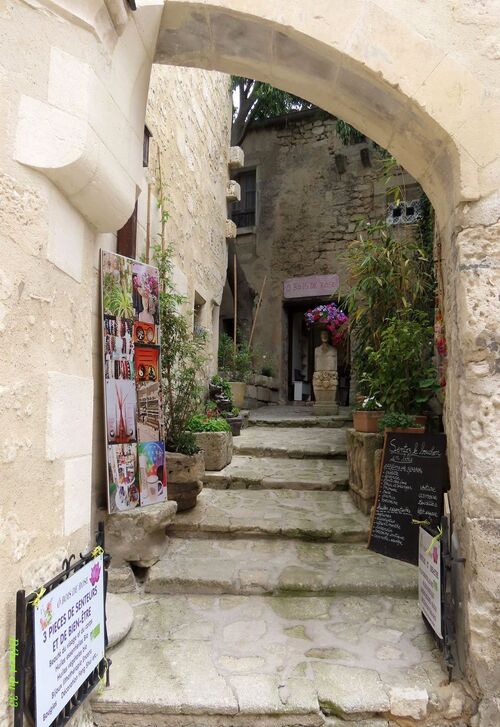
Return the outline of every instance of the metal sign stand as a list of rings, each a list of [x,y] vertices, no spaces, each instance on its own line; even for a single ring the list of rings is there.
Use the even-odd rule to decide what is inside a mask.
[[[14,702],[14,727],[24,727],[24,717],[28,719],[29,724],[35,725],[35,686],[33,618],[32,620],[33,602],[37,596],[36,591],[26,596],[25,590],[18,590],[16,597],[16,678]],[[50,727],[60,727],[64,726],[97,685],[106,678],[106,686],[109,686],[109,668],[111,661],[104,657],[67,703],[63,709],[53,720]],[[75,555],[65,558],[62,564],[62,572],[43,586],[45,594],[61,584],[95,557],[91,551],[77,559]],[[104,624],[105,628],[104,643],[108,644],[106,621],[107,570],[112,556],[104,552]],[[100,521],[96,535],[96,545],[105,552],[104,524]]]

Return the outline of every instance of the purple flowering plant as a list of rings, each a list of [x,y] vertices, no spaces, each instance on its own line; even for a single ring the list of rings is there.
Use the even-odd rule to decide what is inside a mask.
[[[347,315],[334,303],[323,304],[307,311],[304,315],[307,325],[323,324],[326,329],[331,333],[332,344],[337,347],[343,340],[347,332],[349,320]]]

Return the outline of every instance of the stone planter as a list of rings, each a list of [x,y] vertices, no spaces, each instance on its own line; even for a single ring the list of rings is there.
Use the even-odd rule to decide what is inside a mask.
[[[245,400],[246,390],[246,382],[229,382],[231,389],[231,397],[233,405],[238,408],[243,408]]]
[[[380,418],[384,415],[384,411],[377,411],[357,410],[353,412],[353,420],[354,428],[357,432],[370,433],[378,433],[379,431],[378,425]]]
[[[165,551],[167,544],[166,528],[173,522],[177,509],[177,503],[168,501],[144,507],[112,514],[106,514],[105,521],[106,549],[111,553],[113,566],[117,567],[129,563],[142,567],[150,567],[159,560]]]
[[[231,428],[231,430],[233,437],[241,436],[240,435],[243,422],[242,417],[239,416],[235,417],[231,417],[226,419]]]
[[[196,505],[197,497],[203,486],[203,479],[205,468],[205,462],[203,452],[200,452],[194,455],[187,455],[171,452],[167,452],[166,458],[167,470],[167,491],[168,499],[176,501],[178,512],[188,510]]]
[[[204,451],[205,469],[209,471],[218,471],[222,469],[231,462],[233,451],[232,432],[199,432],[194,434],[197,444]]]

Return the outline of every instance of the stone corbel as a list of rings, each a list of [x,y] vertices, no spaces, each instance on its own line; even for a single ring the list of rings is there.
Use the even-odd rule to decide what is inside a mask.
[[[232,171],[237,169],[241,169],[244,165],[244,152],[242,148],[238,146],[231,146],[229,152],[228,168]]]
[[[240,186],[235,180],[231,180],[227,182],[226,193],[226,200],[229,202],[240,201],[241,197],[241,190]]]
[[[225,236],[226,240],[229,239],[235,239],[237,235],[237,227],[235,223],[231,220],[230,219],[226,219],[225,224]]]
[[[104,0],[105,4],[114,26],[118,35],[122,34],[127,24],[129,17],[127,10],[127,5],[124,0]]]

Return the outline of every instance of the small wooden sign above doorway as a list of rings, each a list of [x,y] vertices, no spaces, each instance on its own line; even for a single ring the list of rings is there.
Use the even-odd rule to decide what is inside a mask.
[[[340,282],[338,274],[329,274],[327,275],[316,275],[285,279],[283,283],[283,294],[285,299],[289,299],[319,297],[329,296],[334,294],[338,290]]]

